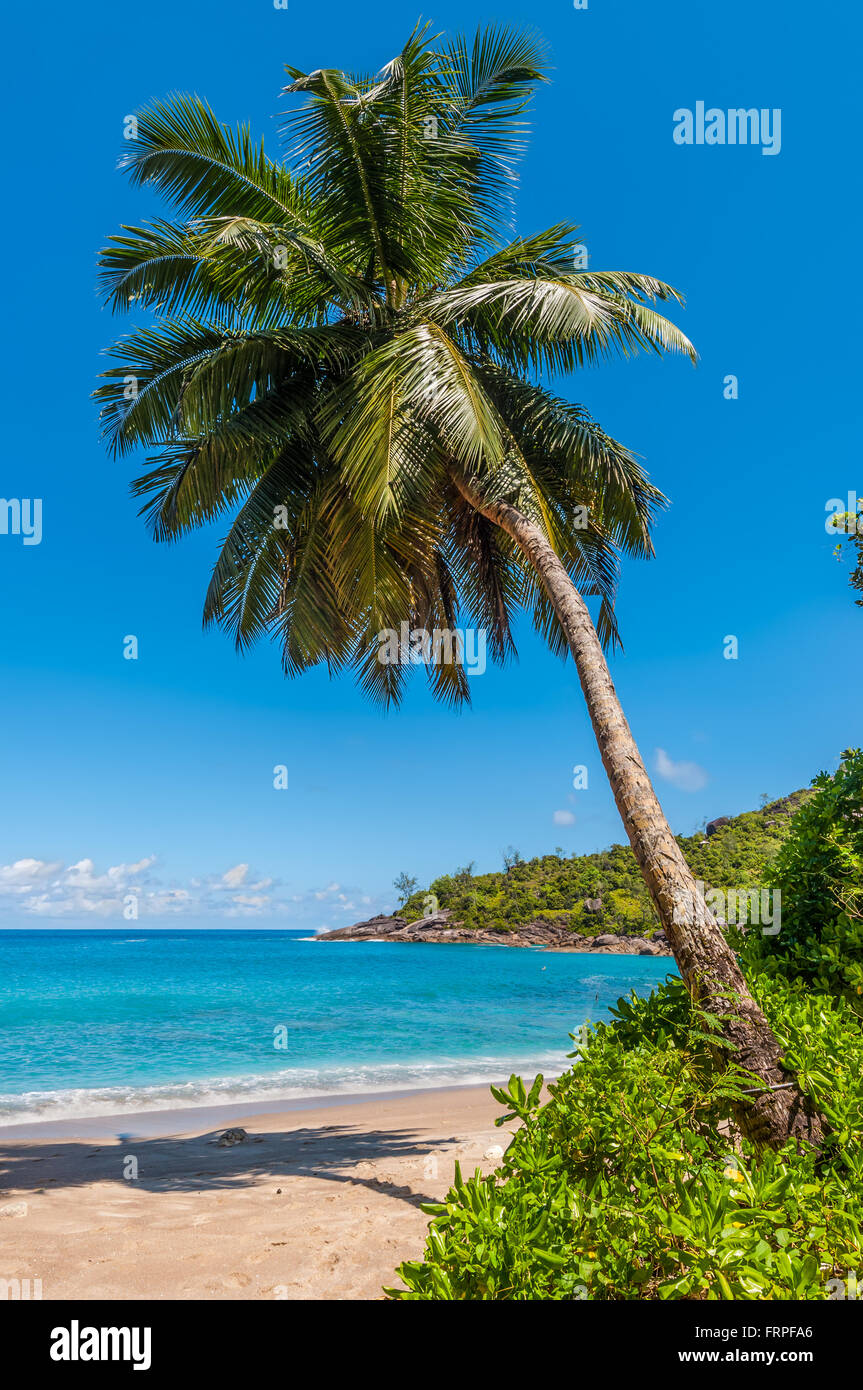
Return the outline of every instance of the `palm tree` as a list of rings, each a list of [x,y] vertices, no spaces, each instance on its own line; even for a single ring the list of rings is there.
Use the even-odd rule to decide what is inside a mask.
[[[525,608],[555,653],[573,655],[614,797],[648,888],[692,996],[719,1019],[726,1051],[757,1078],[739,1121],[755,1140],[779,1144],[792,1135],[819,1142],[820,1124],[782,1064],[779,1048],[716,922],[697,905],[693,879],[663,814],[617,698],[602,648],[618,642],[614,605],[618,554],[650,556],[652,520],[664,500],[628,449],[607,435],[582,407],[563,400],[535,378],[641,350],[695,354],[686,336],[651,306],[680,297],[669,285],[646,275],[588,270],[571,225],[517,238],[511,228],[515,164],[524,142],[523,110],[544,74],[542,48],[531,36],[497,27],[439,47],[424,28],[374,79],[289,68],[288,93],[305,97],[284,119],[285,161],[273,162],[244,128],[231,132],[195,97],[175,96],[140,113],[125,164],[133,180],[159,190],[179,208],[179,219],[123,229],[101,256],[103,286],[114,309],[155,308],[157,321],[138,327],[113,350],[120,360],[97,393],[113,449],[156,448],[135,488],[156,539],[171,540],[228,512],[232,519],[207,592],[204,621],[226,627],[240,649],[265,634],[278,641],[288,676],[324,660],[332,673],[351,666],[370,695],[396,702],[410,666],[380,660],[381,631],[457,627],[461,614],[485,630],[496,661],[513,653],[512,618]],[[469,698],[463,667],[452,661],[426,666],[435,694],[454,703]],[[595,625],[583,596],[598,599]]]

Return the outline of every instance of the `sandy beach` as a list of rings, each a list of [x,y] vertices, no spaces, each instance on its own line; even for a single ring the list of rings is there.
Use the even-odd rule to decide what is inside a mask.
[[[0,1279],[41,1279],[42,1299],[379,1299],[398,1262],[421,1255],[428,1218],[418,1204],[441,1199],[450,1184],[456,1158],[466,1171],[490,1171],[500,1159],[482,1157],[493,1146],[506,1146],[508,1131],[493,1127],[500,1109],[484,1085],[355,1099],[334,1098],[309,1109],[290,1108],[263,1114],[252,1106],[59,1122],[0,1130]],[[228,1127],[243,1127],[248,1138],[232,1146],[220,1146],[217,1139]]]

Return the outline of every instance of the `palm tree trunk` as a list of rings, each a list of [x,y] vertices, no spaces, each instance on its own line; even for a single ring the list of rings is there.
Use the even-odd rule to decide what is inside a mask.
[[[452,479],[467,501],[512,538],[538,574],[565,633],[574,659],[604,766],[629,840],[690,995],[703,1009],[722,1019],[722,1033],[734,1048],[727,1056],[770,1087],[766,1092],[755,1088],[751,1099],[742,1104],[736,1117],[745,1136],[759,1144],[780,1145],[792,1137],[819,1146],[823,1136],[822,1120],[782,1064],[781,1048],[747,985],[736,959],[713,915],[698,896],[693,876],[666,820],[621,707],[596,631],[585,603],[541,528],[507,502],[486,502],[462,477]],[[725,1049],[717,1048],[717,1060],[724,1060]]]

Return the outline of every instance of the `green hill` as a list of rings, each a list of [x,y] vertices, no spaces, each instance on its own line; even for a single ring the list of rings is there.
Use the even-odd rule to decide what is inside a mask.
[[[532,922],[558,923],[587,936],[602,933],[650,935],[659,922],[630,847],[616,844],[599,853],[566,857],[551,854],[525,861],[518,859],[505,871],[474,875],[469,867],[435,879],[426,890],[415,892],[399,912],[411,921],[425,914],[427,893],[434,895],[440,908],[449,910],[468,927],[514,929]],[[695,876],[709,888],[744,890],[764,886],[767,871],[786,835],[793,813],[812,793],[801,790],[759,809],[738,815],[712,833],[676,837]]]

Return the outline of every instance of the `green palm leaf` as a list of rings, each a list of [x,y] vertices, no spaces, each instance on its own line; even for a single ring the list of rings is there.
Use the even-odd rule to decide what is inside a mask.
[[[379,661],[381,630],[477,627],[485,630],[493,660],[514,655],[517,614],[525,609],[555,652],[566,655],[566,639],[530,564],[509,536],[465,500],[459,479],[483,497],[517,504],[553,545],[574,581],[595,597],[601,639],[618,641],[614,612],[619,553],[650,555],[652,523],[663,500],[630,450],[606,434],[587,412],[536,382],[538,372],[570,372],[614,354],[694,352],[686,336],[654,306],[681,300],[674,288],[651,276],[579,269],[575,226],[568,222],[516,238],[508,230],[528,104],[546,69],[538,39],[499,25],[444,44],[419,25],[398,54],[372,75],[289,68],[282,159],[272,160],[246,127],[229,128],[198,97],[176,95],[141,112],[122,162],[134,183],[148,185],[174,205],[176,217],[123,228],[102,254],[100,286],[112,308],[150,315],[117,344],[96,394],[106,438],[117,455],[144,450],[148,461],[132,487],[154,536],[167,542],[226,516],[228,521],[205,600],[205,621],[225,628],[240,648],[267,636],[279,644],[286,675],[323,661],[333,673],[350,669],[372,698],[398,701],[416,665]],[[462,665],[422,663],[436,698],[461,703],[471,694]]]

